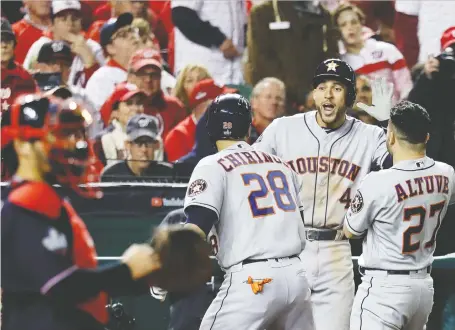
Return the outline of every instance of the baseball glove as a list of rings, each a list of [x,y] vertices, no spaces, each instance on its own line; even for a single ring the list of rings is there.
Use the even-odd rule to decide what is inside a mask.
[[[171,292],[180,293],[191,292],[210,280],[212,269],[210,258],[211,251],[210,247],[202,235],[193,229],[185,226],[177,225],[162,227],[157,227],[150,243],[153,248],[160,255],[161,268],[150,275],[150,284]]]

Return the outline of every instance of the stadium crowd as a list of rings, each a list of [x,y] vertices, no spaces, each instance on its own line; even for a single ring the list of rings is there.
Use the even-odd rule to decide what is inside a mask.
[[[148,175],[173,175],[173,162],[187,174],[200,158],[213,152],[211,145],[204,140],[204,127],[198,127],[207,106],[217,95],[235,90],[251,98],[254,115],[252,141],[277,117],[312,110],[311,80],[314,69],[321,60],[337,56],[350,64],[358,74],[357,99],[366,104],[371,103],[371,78],[383,77],[395,85],[394,102],[405,99],[422,103],[431,113],[435,125],[429,155],[455,165],[453,134],[454,111],[444,104],[451,104],[450,88],[454,83],[450,73],[453,55],[454,28],[450,13],[454,2],[385,1],[380,3],[365,1],[278,2],[274,1],[76,1],[5,1],[2,5],[2,109],[6,110],[21,95],[39,91],[53,94],[63,98],[71,96],[80,100],[91,114],[90,137],[98,159],[94,165],[105,181],[120,176],[128,180],[142,178]],[[351,115],[371,124],[376,124],[373,118],[354,106]],[[422,88],[432,88],[436,93],[421,93]]]
[[[425,106],[432,119],[431,137],[428,143],[428,156],[455,166],[455,111],[453,92],[455,88],[455,1],[414,1],[406,0],[384,1],[350,1],[338,0],[304,1],[230,0],[216,1],[194,0],[141,1],[123,0],[98,1],[82,0],[24,0],[20,1],[3,1],[1,5],[1,112],[7,111],[27,94],[41,93],[64,99],[71,97],[82,103],[90,118],[89,136],[91,148],[96,156],[92,160],[93,173],[100,175],[102,181],[145,181],[152,178],[176,178],[188,176],[200,159],[215,152],[207,136],[204,113],[209,103],[223,93],[238,92],[251,100],[253,119],[250,143],[255,141],[275,118],[313,110],[312,78],[317,64],[328,58],[339,58],[350,64],[357,74],[357,101],[372,105],[372,79],[383,78],[394,84],[393,103],[406,99]],[[347,112],[367,124],[381,125],[372,117],[355,106]],[[10,180],[11,174],[2,165],[2,181]],[[2,162],[10,161],[7,147],[2,153]]]

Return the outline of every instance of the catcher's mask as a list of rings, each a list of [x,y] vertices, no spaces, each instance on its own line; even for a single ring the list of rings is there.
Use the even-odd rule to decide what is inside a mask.
[[[87,183],[96,181],[97,177],[94,171],[95,156],[86,136],[86,128],[91,122],[91,117],[88,111],[80,104],[71,99],[62,100],[51,96],[35,95],[27,95],[2,114],[1,133],[1,143],[2,149],[10,144],[16,139],[33,142],[39,141],[43,143],[51,169],[48,175],[52,183],[58,183],[69,188],[86,197],[100,197],[101,191],[88,187]]]

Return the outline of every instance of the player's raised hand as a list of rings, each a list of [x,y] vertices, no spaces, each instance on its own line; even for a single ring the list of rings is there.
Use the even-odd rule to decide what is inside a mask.
[[[372,105],[370,106],[360,102],[357,103],[357,107],[363,110],[373,117],[380,121],[384,121],[390,119],[390,112],[392,105],[392,97],[394,89],[393,83],[387,82],[385,78],[380,78],[378,79],[374,79],[371,84],[372,92]]]

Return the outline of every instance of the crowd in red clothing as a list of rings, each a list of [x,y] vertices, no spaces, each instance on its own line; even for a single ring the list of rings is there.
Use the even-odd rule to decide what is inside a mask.
[[[121,161],[129,162],[136,157],[149,161],[178,161],[198,152],[194,149],[204,141],[197,141],[198,124],[208,104],[219,94],[236,91],[225,86],[257,86],[251,97],[254,115],[252,136],[258,136],[273,119],[281,115],[310,110],[312,106],[311,91],[302,85],[313,72],[298,73],[296,82],[292,76],[299,68],[287,68],[287,58],[281,65],[277,56],[255,50],[267,48],[260,37],[259,30],[269,32],[275,30],[264,13],[272,9],[271,0],[227,0],[222,2],[169,0],[165,1],[146,1],[118,0],[102,1],[80,0],[24,0],[2,2],[2,71],[1,105],[4,112],[23,95],[38,92],[53,93],[58,96],[76,98],[85,105],[92,118],[89,134],[102,167]],[[418,25],[424,23],[425,17],[410,2],[394,1],[375,2],[368,1],[323,0],[316,4],[308,2],[280,3],[274,13],[275,18],[286,14],[286,6],[295,6],[294,10],[332,16],[331,26],[323,25],[325,39],[323,49],[305,48],[309,59],[319,62],[331,54],[335,44],[335,54],[350,64],[359,75],[359,86],[367,86],[371,78],[384,77],[395,84],[395,102],[405,98],[413,87],[410,69],[418,62],[419,46],[424,47]],[[138,146],[131,138],[140,130],[155,129],[147,137],[154,140]],[[428,77],[438,70],[438,62],[419,63]],[[438,30],[445,30],[448,46],[455,38],[453,30],[441,23]],[[352,113],[362,120],[374,122],[364,112]],[[297,49],[301,46],[288,35],[282,34]],[[143,176],[143,171],[132,169],[133,176]],[[132,118],[145,126],[128,125]],[[280,72],[274,72],[272,67],[281,67]],[[331,28],[339,32],[331,37]],[[267,62],[268,55],[275,63]],[[350,8],[349,3],[359,6]],[[274,82],[269,77],[279,78]],[[127,131],[134,126],[136,131]]]

